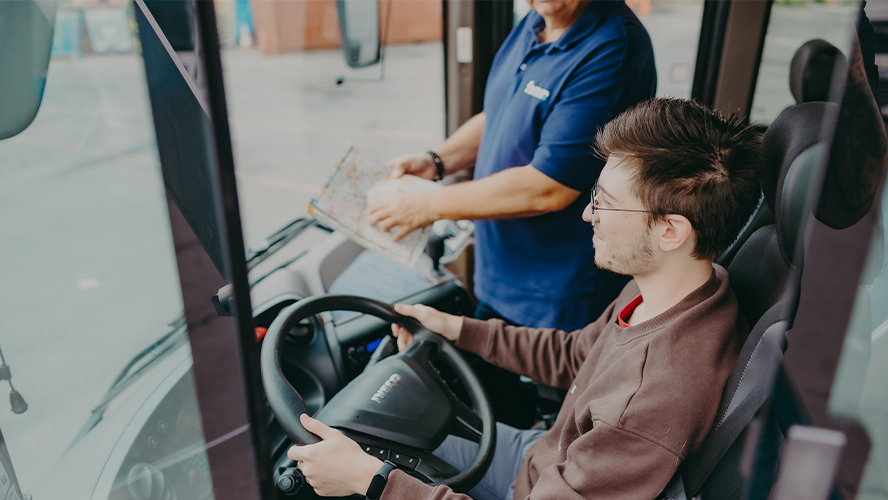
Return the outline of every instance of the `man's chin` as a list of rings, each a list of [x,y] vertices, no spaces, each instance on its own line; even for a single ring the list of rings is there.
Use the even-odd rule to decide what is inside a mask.
[[[600,269],[612,272],[611,265],[613,263],[607,262],[601,262],[601,261],[596,254],[596,256],[594,260],[594,264]]]
[[[615,268],[614,264],[610,261],[601,263],[597,257],[594,260],[594,264],[600,269],[616,274],[626,276],[633,276],[630,274]]]

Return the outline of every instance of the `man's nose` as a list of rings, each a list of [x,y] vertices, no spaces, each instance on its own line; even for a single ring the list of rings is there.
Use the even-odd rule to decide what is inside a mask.
[[[593,222],[592,217],[591,203],[586,206],[582,215],[582,219],[587,222]]]

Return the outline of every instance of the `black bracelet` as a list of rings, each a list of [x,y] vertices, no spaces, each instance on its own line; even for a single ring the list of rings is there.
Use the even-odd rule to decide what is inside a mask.
[[[439,181],[443,179],[445,172],[444,165],[441,159],[438,154],[431,150],[426,151],[431,157],[435,165],[435,180]]]
[[[364,497],[368,500],[379,500],[387,483],[389,475],[398,466],[389,460],[385,460],[381,468],[376,472]]]

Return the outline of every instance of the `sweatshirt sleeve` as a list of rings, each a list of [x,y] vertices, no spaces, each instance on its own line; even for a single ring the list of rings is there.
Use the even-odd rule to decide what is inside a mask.
[[[501,320],[496,319],[485,321],[465,318],[456,346],[479,355],[487,361],[507,370],[523,375],[549,386],[565,389],[569,388],[572,381],[594,343],[598,338],[610,315],[608,309],[599,320],[580,330],[569,332],[553,329],[539,329],[524,327],[508,326]]]
[[[576,500],[593,498],[597,500],[649,500],[657,497],[667,485],[677,469],[680,461],[677,456],[662,446],[637,433],[596,421],[593,428],[574,441],[567,449],[566,459],[543,470],[526,500]]]

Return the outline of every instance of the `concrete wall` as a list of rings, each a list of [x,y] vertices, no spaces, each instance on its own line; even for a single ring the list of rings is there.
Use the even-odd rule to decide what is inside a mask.
[[[335,0],[251,0],[255,26],[255,38],[264,55],[296,51],[340,47],[341,41]],[[380,23],[384,25],[386,18],[386,9],[390,2],[392,10],[389,43],[394,44],[441,40],[443,31],[442,10],[443,3],[439,0],[378,0],[380,5]]]

